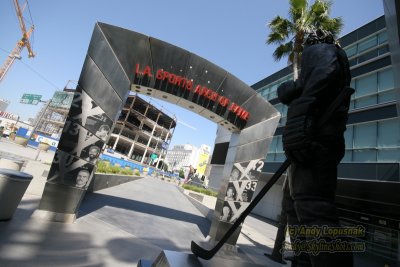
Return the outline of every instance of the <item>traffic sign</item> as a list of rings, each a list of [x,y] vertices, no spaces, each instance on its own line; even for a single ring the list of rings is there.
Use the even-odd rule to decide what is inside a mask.
[[[158,157],[158,155],[154,153],[150,155],[150,158],[153,159],[157,159]]]
[[[30,94],[23,94],[22,99],[21,97],[20,103],[27,104],[37,105],[40,101],[41,102],[42,95]]]

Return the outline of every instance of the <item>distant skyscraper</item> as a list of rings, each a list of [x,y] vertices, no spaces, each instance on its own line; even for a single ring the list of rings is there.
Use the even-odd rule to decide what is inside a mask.
[[[166,161],[169,165],[169,169],[174,170],[179,170],[188,166],[191,165],[195,168],[196,168],[198,160],[198,150],[199,149],[194,146],[189,144],[184,144],[186,145],[175,145],[172,149],[167,152]]]
[[[200,175],[204,175],[208,161],[209,161],[211,147],[207,145],[203,144],[198,148],[190,144],[186,144],[184,145],[175,145],[172,149],[167,152],[166,161],[169,166],[169,170],[178,170],[183,169],[191,165],[196,169],[196,173]]]

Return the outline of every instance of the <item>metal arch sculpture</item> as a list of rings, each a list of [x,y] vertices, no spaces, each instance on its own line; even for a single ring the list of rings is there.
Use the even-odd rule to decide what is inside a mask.
[[[68,117],[51,167],[36,216],[56,221],[69,222],[74,221],[80,204],[95,169],[94,160],[88,160],[89,149],[95,146],[102,148],[111,134],[114,124],[131,90],[178,105],[209,119],[227,130],[226,134],[217,137],[217,142],[229,142],[225,163],[214,175],[218,175],[223,181],[215,210],[212,228],[210,233],[217,241],[239,216],[242,211],[249,205],[259,177],[269,145],[279,121],[280,115],[276,109],[249,86],[218,66],[200,57],[181,48],[139,33],[103,23],[96,23]],[[225,199],[225,193],[229,183],[240,192],[235,199]],[[91,174],[86,183],[77,182],[77,177],[83,171]],[[223,210],[226,205],[232,211],[228,219],[224,217]]]

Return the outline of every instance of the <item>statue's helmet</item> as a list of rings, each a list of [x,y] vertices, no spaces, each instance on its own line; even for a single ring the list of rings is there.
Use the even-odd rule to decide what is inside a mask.
[[[335,42],[333,35],[330,31],[325,30],[321,29],[314,29],[310,30],[305,33],[304,44],[305,47],[310,46],[316,44],[323,43],[334,44]]]

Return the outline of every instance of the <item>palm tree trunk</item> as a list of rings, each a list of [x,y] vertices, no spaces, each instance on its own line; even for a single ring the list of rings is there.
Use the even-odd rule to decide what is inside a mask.
[[[294,52],[293,57],[293,79],[294,81],[298,79],[299,71],[298,56],[298,52]]]

